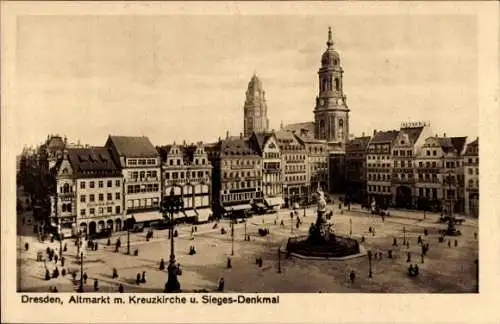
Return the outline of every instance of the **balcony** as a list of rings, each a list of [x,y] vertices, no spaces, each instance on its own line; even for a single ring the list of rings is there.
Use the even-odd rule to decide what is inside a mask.
[[[128,178],[126,179],[127,183],[133,183],[150,182],[155,182],[160,181],[158,177],[145,177],[139,178],[139,177],[137,178]]]
[[[75,193],[73,192],[68,192],[66,193],[59,193],[58,196],[60,199],[73,199],[75,197]]]

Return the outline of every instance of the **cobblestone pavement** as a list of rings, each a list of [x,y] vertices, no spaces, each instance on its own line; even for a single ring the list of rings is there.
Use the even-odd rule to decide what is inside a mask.
[[[451,244],[438,242],[438,230],[446,226],[437,222],[439,215],[428,213],[424,221],[422,213],[407,211],[391,211],[391,216],[382,221],[380,217],[363,212],[356,206],[341,214],[337,206],[329,206],[334,212],[335,233],[339,235],[349,236],[351,218],[353,238],[365,237],[364,248],[383,253],[382,260],[372,260],[373,278],[368,278],[369,267],[367,256],[344,261],[314,260],[281,257],[282,272],[278,273],[278,247],[291,236],[307,234],[309,224],[315,220],[314,209],[306,209],[307,216],[303,217],[304,210],[297,210],[303,224],[300,229],[291,228],[290,211],[285,209],[276,214],[257,215],[247,220],[246,229],[252,240],[244,242],[245,224],[235,224],[234,256],[230,256],[232,247],[229,223],[222,221],[217,229],[212,229],[212,224],[199,225],[197,233],[191,239],[191,226],[185,225],[178,226],[179,236],[175,240],[175,255],[183,271],[179,279],[183,290],[190,292],[201,289],[212,291],[216,289],[218,278],[224,276],[226,292],[386,292],[421,292],[425,293],[442,292],[474,292],[476,270],[474,261],[478,256],[478,241],[473,238],[477,228],[477,220],[467,219],[464,225],[457,226],[464,235],[457,237],[458,246],[454,247],[455,238],[451,238]],[[168,273],[159,270],[160,257],[167,262],[170,251],[170,243],[167,237],[167,230],[155,231],[154,238],[147,243],[144,232],[131,234],[131,250],[139,249],[138,256],[126,255],[126,233],[113,236],[111,246],[106,246],[106,240],[99,240],[98,251],[86,251],[84,259],[84,271],[89,275],[84,291],[93,291],[93,279],[98,279],[101,292],[116,292],[120,283],[124,286],[125,292],[162,292]],[[78,284],[67,274],[56,279],[44,280],[45,269],[44,262],[36,262],[36,252],[50,246],[58,252],[60,243],[40,243],[30,232],[33,228],[25,226],[18,237],[18,287],[20,291],[48,292],[50,287],[57,286],[59,292],[73,292]],[[76,247],[73,240],[65,240],[68,249],[63,253],[66,260],[64,268],[67,272],[79,272],[80,264],[76,258]],[[412,264],[419,264],[420,276],[411,278],[407,277],[407,251],[412,255]],[[417,238],[419,234],[431,246],[422,264]],[[146,271],[147,282],[138,286],[135,282],[136,274]],[[271,235],[266,238],[259,237],[257,233],[260,227],[269,228]],[[114,241],[120,236],[122,244],[120,252],[114,253]],[[355,270],[356,276],[354,283],[349,282],[348,275],[351,270]],[[262,268],[256,265],[254,259],[260,255],[264,260]],[[119,278],[113,280],[111,276],[113,267],[118,269]],[[188,255],[190,245],[195,245],[197,254]],[[55,268],[55,263],[46,261],[46,265],[50,272]],[[225,268],[228,256],[232,258],[232,269]],[[388,259],[386,252],[393,249],[394,259]],[[402,246],[403,238],[410,240],[410,247]],[[24,251],[24,242],[30,243],[29,251]],[[430,234],[424,238],[423,229],[427,228]],[[220,226],[228,230],[224,235],[220,233]],[[375,228],[375,236],[369,233],[369,227]],[[394,236],[398,242],[398,247],[392,246]],[[283,218],[285,227],[279,225]],[[63,268],[58,261],[58,270]]]

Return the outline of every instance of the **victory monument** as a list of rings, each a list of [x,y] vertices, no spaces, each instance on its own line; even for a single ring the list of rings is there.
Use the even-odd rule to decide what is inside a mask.
[[[323,192],[318,184],[317,195],[317,217],[315,223],[311,223],[308,236],[293,237],[289,238],[286,248],[287,252],[297,254],[302,256],[326,258],[340,258],[360,253],[360,247],[357,240],[336,235],[334,231],[333,216],[327,219],[326,214],[326,201]]]

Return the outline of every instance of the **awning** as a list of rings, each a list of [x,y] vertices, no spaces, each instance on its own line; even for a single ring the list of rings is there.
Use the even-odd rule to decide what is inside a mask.
[[[282,205],[283,201],[281,197],[276,197],[272,198],[265,198],[265,202],[269,207],[280,206]]]
[[[259,208],[265,208],[265,205],[261,203],[256,203],[256,206]]]
[[[142,222],[154,221],[163,220],[162,214],[158,211],[151,211],[153,212],[135,213],[131,215],[134,217],[135,221],[139,223]]]
[[[247,204],[243,204],[241,205],[226,206],[225,208],[226,210],[232,212],[230,211],[235,211],[250,210],[252,208],[251,205]]]
[[[185,217],[189,218],[192,217],[196,217],[198,216],[195,210],[191,209],[192,210],[184,210],[184,213]]]
[[[205,208],[203,209],[197,209],[198,217],[197,221],[200,222],[205,222],[209,220],[209,218],[212,214],[212,210],[209,208]]]

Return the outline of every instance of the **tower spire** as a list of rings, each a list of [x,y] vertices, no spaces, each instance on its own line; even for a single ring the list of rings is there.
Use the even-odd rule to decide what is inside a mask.
[[[332,47],[334,44],[332,37],[332,31],[331,27],[329,27],[328,34],[328,40],[326,44],[327,44],[328,48]]]

